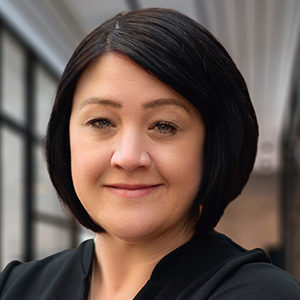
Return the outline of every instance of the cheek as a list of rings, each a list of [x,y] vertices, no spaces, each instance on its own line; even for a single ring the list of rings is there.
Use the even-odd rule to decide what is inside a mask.
[[[97,147],[94,141],[90,141],[86,139],[71,135],[70,138],[71,162],[71,171],[74,185],[76,190],[79,187],[88,185],[89,183],[97,180],[101,174],[107,167],[109,163],[109,152],[102,147]]]
[[[173,190],[186,192],[187,193],[195,194],[199,187],[201,181],[202,169],[202,143],[197,144],[193,143],[182,143],[176,147],[169,149],[165,151],[160,151],[157,157],[157,163],[159,170],[161,174],[168,183],[170,185],[173,187]]]

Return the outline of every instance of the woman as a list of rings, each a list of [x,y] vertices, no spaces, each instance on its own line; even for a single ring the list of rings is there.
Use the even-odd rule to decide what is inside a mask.
[[[245,250],[226,237],[213,230],[229,202],[236,198],[248,180],[256,155],[258,131],[255,115],[244,80],[227,53],[211,34],[196,22],[173,10],[161,9],[145,9],[117,15],[97,28],[85,38],[75,51],[61,78],[48,128],[46,145],[48,166],[51,179],[61,199],[81,224],[95,232],[95,239],[84,242],[76,249],[63,252],[36,262],[25,264],[11,262],[1,275],[0,286],[1,299],[221,299],[300,299],[300,286],[294,278],[271,264],[262,250]]]

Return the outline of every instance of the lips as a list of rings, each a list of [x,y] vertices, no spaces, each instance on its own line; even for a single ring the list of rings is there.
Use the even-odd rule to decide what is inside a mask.
[[[119,184],[112,184],[104,185],[103,187],[115,195],[126,198],[132,198],[141,197],[149,194],[153,192],[161,186],[161,184],[125,184],[121,183]]]

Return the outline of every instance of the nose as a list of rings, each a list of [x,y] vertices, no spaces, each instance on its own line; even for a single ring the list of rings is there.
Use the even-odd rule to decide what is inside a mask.
[[[130,172],[139,169],[148,169],[151,165],[151,159],[149,153],[146,151],[144,141],[136,135],[132,134],[128,134],[123,136],[119,139],[111,158],[111,166],[117,168],[125,170]]]

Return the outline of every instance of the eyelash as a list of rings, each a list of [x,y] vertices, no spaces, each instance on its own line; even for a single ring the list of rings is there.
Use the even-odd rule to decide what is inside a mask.
[[[170,122],[166,121],[158,121],[160,122],[156,122],[152,127],[149,128],[152,130],[156,129],[158,130],[160,134],[167,134],[171,135],[176,133],[178,128],[177,127],[176,125]],[[164,129],[162,128],[159,129],[160,126],[165,127]]]
[[[88,121],[87,122],[88,125],[93,128],[96,128],[105,130],[109,128],[110,127],[115,127],[111,121],[109,119],[105,118],[95,118],[97,119],[92,119]],[[102,124],[99,123],[103,122],[102,123]]]
[[[176,133],[178,129],[178,127],[174,124],[170,122],[166,121],[158,121],[148,129],[152,130],[156,130],[161,134],[165,134],[172,135]],[[115,126],[109,119],[105,118],[96,118],[88,121],[87,122],[87,123],[90,127],[98,129],[105,130],[109,129],[109,127],[113,127],[114,128]]]

